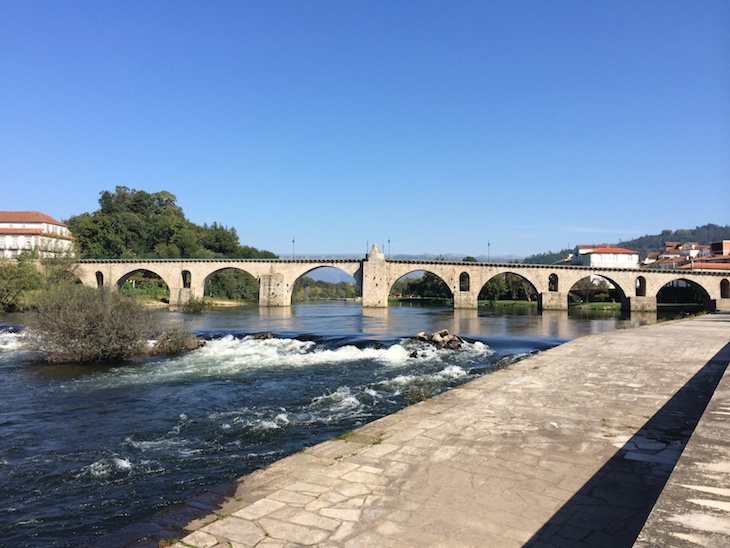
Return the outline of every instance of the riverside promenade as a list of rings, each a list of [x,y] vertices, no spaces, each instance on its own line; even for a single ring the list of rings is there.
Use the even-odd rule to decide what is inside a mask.
[[[311,447],[243,478],[99,540],[97,546],[157,546],[157,539],[179,539],[168,544],[176,548],[321,546],[326,547],[517,547],[730,546],[730,372],[723,377],[730,355],[730,314],[716,314],[578,338],[360,428],[351,434]]]

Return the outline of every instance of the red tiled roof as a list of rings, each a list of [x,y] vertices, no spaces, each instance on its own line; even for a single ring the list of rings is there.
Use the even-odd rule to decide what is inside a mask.
[[[622,248],[610,246],[608,247],[602,247],[596,248],[589,252],[590,254],[597,253],[601,253],[624,254],[638,254],[638,252]]]
[[[0,223],[46,223],[61,226],[65,226],[64,224],[43,213],[36,211],[0,211]]]
[[[694,261],[690,262],[678,267],[684,269],[715,269],[730,270],[730,263],[708,262],[700,262]]]

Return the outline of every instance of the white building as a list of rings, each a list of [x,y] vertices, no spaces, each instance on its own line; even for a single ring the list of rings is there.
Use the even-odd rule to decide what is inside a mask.
[[[31,253],[35,251],[40,258],[73,255],[74,239],[66,225],[41,212],[29,211],[0,211],[0,257],[9,258],[14,258],[25,252]]]
[[[580,245],[575,248],[572,258],[571,264],[575,265],[604,268],[639,268],[639,252],[605,244],[599,246]]]

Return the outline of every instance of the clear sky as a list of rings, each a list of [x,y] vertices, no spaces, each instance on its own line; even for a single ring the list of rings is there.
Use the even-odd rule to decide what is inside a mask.
[[[586,243],[615,242],[670,229],[730,223],[730,2],[725,0],[535,1],[382,0],[344,1],[74,1],[0,0],[0,210],[39,210],[61,220],[98,209],[99,192],[121,185],[150,192],[171,191],[191,222],[235,226],[242,243],[289,256],[294,238],[296,254],[365,253],[368,243],[389,244],[391,254],[450,253],[486,255],[526,255]]]

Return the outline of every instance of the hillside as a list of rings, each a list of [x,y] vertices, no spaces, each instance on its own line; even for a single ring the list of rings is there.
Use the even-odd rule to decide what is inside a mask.
[[[692,229],[663,230],[660,234],[642,236],[638,238],[616,242],[607,242],[621,247],[639,252],[641,261],[652,251],[663,251],[665,241],[689,241],[707,245],[713,242],[724,240],[730,240],[730,225],[722,226],[714,224],[708,224]],[[572,249],[565,249],[555,252],[551,251],[526,257],[522,262],[526,264],[553,264],[568,256]]]

